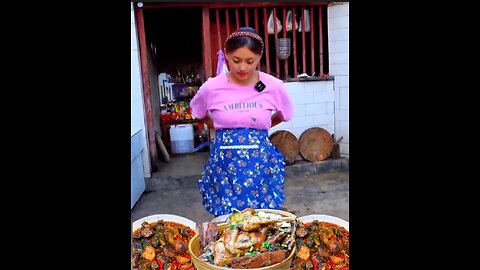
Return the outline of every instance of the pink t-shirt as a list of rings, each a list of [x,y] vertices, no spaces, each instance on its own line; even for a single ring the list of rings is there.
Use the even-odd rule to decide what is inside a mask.
[[[260,79],[266,86],[262,92],[258,92],[253,86],[240,86],[229,81],[225,73],[222,73],[213,78],[209,78],[200,88],[190,103],[192,110],[192,114],[197,118],[205,118],[209,112],[214,122],[215,129],[230,128],[247,128],[270,129],[272,111],[277,111],[281,113],[281,117],[283,121],[287,121],[291,119],[293,115],[293,106],[290,98],[287,93],[282,81],[266,73],[259,72]]]

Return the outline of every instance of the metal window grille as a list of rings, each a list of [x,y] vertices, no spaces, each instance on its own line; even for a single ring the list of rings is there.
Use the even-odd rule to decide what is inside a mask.
[[[216,53],[219,49],[223,49],[225,38],[241,26],[249,26],[255,28],[264,41],[265,49],[258,69],[284,80],[296,79],[299,74],[304,73],[310,76],[317,77],[328,72],[327,19],[327,7],[315,5],[296,5],[291,6],[248,7],[244,8],[210,8],[204,9],[204,14],[208,16],[209,31],[211,51],[211,55],[215,60],[210,62],[211,70],[207,70],[206,74],[213,76],[212,70],[216,70]],[[276,43],[279,38],[289,38],[291,43],[291,52],[289,57],[283,61],[277,56]],[[268,26],[269,15],[273,13],[273,18],[277,18],[281,25],[281,31],[275,22],[274,25],[274,32],[269,35]],[[287,15],[290,10],[292,15],[291,26],[287,30]],[[204,23],[208,22],[204,18]]]

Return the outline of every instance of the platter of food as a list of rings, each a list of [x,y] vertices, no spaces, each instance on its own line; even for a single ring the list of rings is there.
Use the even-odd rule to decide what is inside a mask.
[[[349,223],[345,220],[334,216],[317,214],[319,215],[308,215],[297,218],[296,239],[296,253],[291,265],[291,269],[320,269],[329,270],[333,269],[342,270],[349,270]]]
[[[188,249],[188,243],[192,237],[196,234],[196,223],[190,219],[180,216],[168,214],[157,214],[137,219],[132,225],[132,270],[143,269],[168,269],[175,270],[179,269],[186,270],[195,270]]]
[[[304,223],[308,223],[313,221],[315,220],[320,221],[333,223],[343,227],[347,230],[349,230],[349,222],[343,219],[331,215],[321,214],[314,214],[310,215],[307,215],[296,218],[300,221]]]
[[[138,219],[132,225],[132,270],[149,269],[192,270],[224,270],[239,269],[262,270],[295,270],[300,269],[349,270],[349,222],[341,218],[329,215],[316,214],[297,217],[293,214],[282,210],[248,208],[241,211],[237,210],[231,214],[218,217],[208,222],[198,223],[182,216],[167,214],[152,215]]]
[[[139,228],[140,228],[142,223],[145,221],[150,222],[148,223],[156,222],[160,220],[176,222],[185,225],[189,227],[193,230],[196,231],[196,222],[189,219],[188,218],[177,215],[171,214],[153,214],[155,215],[151,215],[144,217],[143,217],[137,220],[132,223],[132,231],[134,231]]]

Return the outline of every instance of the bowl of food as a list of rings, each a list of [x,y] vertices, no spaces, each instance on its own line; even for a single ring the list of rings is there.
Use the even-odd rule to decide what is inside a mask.
[[[296,254],[290,266],[294,269],[322,269],[327,270],[332,269],[349,270],[349,222],[340,218],[334,216],[317,214],[319,215],[308,215],[297,218],[296,239]]]
[[[347,230],[349,230],[349,222],[341,218],[329,215],[323,214],[314,214],[310,215],[307,215],[296,218],[303,223],[309,223],[315,220],[319,221],[328,222],[344,227]]]
[[[296,220],[296,216],[285,211],[269,209],[254,209],[248,208],[242,211],[237,211],[228,217],[225,223],[217,224],[213,222],[207,222],[201,225],[198,233],[190,240],[188,247],[194,266],[199,270],[220,270],[243,269],[268,270],[282,270],[289,269],[295,253],[295,239],[294,232]]]
[[[184,217],[170,214],[157,214],[141,218],[132,223],[132,270],[143,269],[168,269],[175,270],[177,269],[190,270],[195,270],[188,248],[188,243],[193,236],[197,233],[196,222]]]

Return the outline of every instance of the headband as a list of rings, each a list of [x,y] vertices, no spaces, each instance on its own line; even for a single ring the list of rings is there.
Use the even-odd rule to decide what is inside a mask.
[[[250,32],[246,32],[238,31],[233,33],[225,40],[224,48],[225,47],[226,49],[226,44],[230,39],[238,37],[248,37],[253,38],[257,40],[261,43],[262,49],[263,52],[264,45],[263,41],[260,36],[255,33]]]

